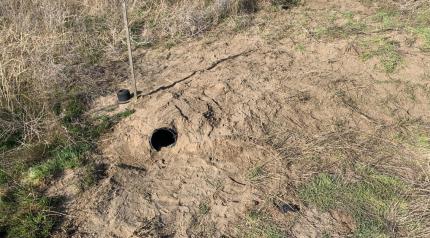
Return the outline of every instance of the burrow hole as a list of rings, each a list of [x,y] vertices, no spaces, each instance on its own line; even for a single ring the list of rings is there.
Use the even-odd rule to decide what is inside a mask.
[[[151,147],[157,151],[159,151],[164,147],[170,147],[175,145],[177,140],[177,133],[175,129],[169,128],[160,128],[155,130],[152,134],[150,139],[150,143]]]

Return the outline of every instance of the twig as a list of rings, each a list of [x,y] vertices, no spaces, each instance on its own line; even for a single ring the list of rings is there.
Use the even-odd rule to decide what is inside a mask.
[[[233,178],[234,177],[228,176],[230,180],[231,180],[236,183],[241,185],[246,186],[246,184],[240,182]]]

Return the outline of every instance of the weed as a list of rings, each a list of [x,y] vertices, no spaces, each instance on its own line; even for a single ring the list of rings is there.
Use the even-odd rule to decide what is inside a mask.
[[[399,18],[398,13],[394,11],[385,10],[381,10],[376,13],[377,14],[373,17],[377,22],[381,23],[381,29],[384,30],[393,29],[402,27],[402,25]]]
[[[252,17],[251,17],[247,15],[243,15],[245,16],[240,16],[233,18],[234,24],[234,31],[239,32],[241,32],[246,29],[250,26],[251,26],[252,22]]]
[[[280,238],[285,237],[285,234],[273,223],[269,217],[261,212],[257,211],[251,211],[247,216],[245,226],[240,229],[242,232],[241,237],[252,238]]]
[[[98,179],[98,173],[96,165],[93,163],[88,163],[84,168],[83,174],[80,179],[79,188],[83,191],[89,188],[95,184],[97,184],[96,183]]]
[[[344,210],[352,215],[359,225],[355,233],[356,237],[375,237],[389,235],[390,231],[389,222],[386,216],[389,210],[396,204],[404,204],[405,200],[401,195],[405,187],[402,182],[396,178],[379,174],[365,167],[357,167],[357,173],[363,176],[360,181],[348,183],[337,177],[323,173],[319,175],[311,182],[305,185],[300,189],[299,194],[303,200],[325,211],[335,209]]]
[[[367,27],[367,25],[363,22],[361,20],[357,19],[354,18],[354,14],[351,12],[347,12],[342,15],[346,18],[347,21],[345,25],[343,26],[345,33],[345,34],[349,35],[352,34],[356,34],[364,31]]]
[[[0,232],[7,234],[6,237],[39,238],[49,237],[51,231],[55,223],[53,218],[48,213],[51,207],[51,200],[45,197],[35,194],[24,188],[18,188],[4,196],[1,197],[0,202],[0,214],[2,215],[0,218]]]
[[[402,57],[398,49],[399,47],[397,42],[388,40],[380,37],[376,37],[364,42],[363,46],[368,49],[362,54],[363,60],[367,60],[373,57],[378,57],[386,73],[393,73],[396,69],[402,62]]]
[[[144,31],[147,20],[144,20],[144,18],[138,17],[137,20],[133,21],[130,26],[130,32],[131,38],[134,42],[134,43],[137,47],[144,46],[151,46],[151,41],[155,40],[144,36]],[[156,25],[149,24],[149,25],[152,29]]]
[[[210,210],[210,206],[205,202],[203,202],[199,204],[199,213],[203,215],[204,215],[208,214]]]
[[[62,113],[62,119],[64,124],[68,124],[72,123],[81,117],[85,110],[85,103],[83,97],[79,95],[73,95],[68,98],[64,103],[64,105],[59,104],[61,105],[56,106],[55,109],[58,112],[62,111],[61,110],[62,106],[64,107]]]
[[[430,137],[429,137],[425,135],[420,135],[419,137],[418,135],[417,141],[416,143],[418,147],[429,149],[430,149]]]
[[[316,178],[313,182],[307,185],[306,188],[301,191],[301,197],[306,201],[311,203],[319,208],[324,210],[328,210],[333,209],[338,201],[336,193],[339,189],[339,185],[332,176],[326,174],[322,174]]]
[[[65,170],[80,167],[85,165],[85,172],[81,180],[80,186],[83,190],[94,184],[99,175],[96,170],[95,166],[85,160],[86,155],[94,148],[95,141],[105,132],[122,119],[133,114],[134,110],[128,110],[119,113],[111,117],[104,116],[98,122],[85,118],[83,114],[85,107],[84,103],[80,98],[75,96],[68,99],[60,108],[63,126],[68,129],[69,134],[67,139],[60,137],[55,140],[46,148],[48,151],[40,155],[44,157],[36,164],[16,164],[16,168],[12,178],[1,169],[0,176],[0,217],[8,218],[5,220],[0,220],[0,233],[4,232],[10,237],[48,237],[55,221],[48,213],[52,206],[48,199],[34,192],[35,188],[47,180],[61,173]],[[16,182],[10,184],[11,179]]]
[[[135,110],[126,109],[125,111],[121,112],[118,113],[110,117],[105,115],[100,117],[99,118],[97,123],[91,126],[87,132],[87,136],[91,138],[98,138],[99,136],[107,131],[120,121],[123,119],[128,117],[134,114]]]
[[[412,31],[413,32],[422,38],[424,42],[423,49],[424,50],[430,50],[430,27],[416,27],[418,28],[413,28]]]
[[[333,237],[329,234],[331,233],[325,232],[323,232],[322,237],[325,238],[330,238]]]
[[[248,172],[248,176],[249,180],[254,181],[258,180],[259,179],[265,174],[264,167],[259,165],[249,170],[251,171]]]
[[[79,25],[74,27],[83,32],[79,34],[91,35],[92,37],[83,38],[79,45],[78,50],[80,56],[83,62],[89,65],[94,65],[100,63],[105,53],[104,51],[105,43],[97,39],[106,32],[108,31],[108,27],[106,23],[107,16],[84,16],[83,19],[78,19],[80,20]]]
[[[25,176],[24,181],[29,184],[36,185],[40,183],[45,179],[56,175],[66,169],[70,169],[79,167],[83,163],[81,155],[84,151],[88,150],[87,145],[81,144],[83,145],[71,146],[64,148],[59,148],[54,150],[53,154],[53,158],[42,162],[41,164],[31,167],[28,172],[27,176]]]
[[[296,46],[296,50],[297,50],[302,53],[306,51],[306,49],[304,45],[303,44],[299,44]]]
[[[116,119],[121,119],[126,118],[134,114],[135,112],[135,110],[126,109],[126,110],[115,115]]]
[[[421,26],[429,25],[430,23],[430,9],[426,8],[423,8],[424,10],[419,11],[416,17],[416,24],[420,25]]]
[[[104,53],[104,51],[101,47],[94,44],[90,41],[88,41],[81,45],[78,50],[81,57],[86,64],[91,65],[98,64],[102,61]]]
[[[4,172],[1,168],[0,171],[0,186],[1,186],[7,183],[8,181],[8,176],[5,171]]]
[[[346,12],[341,14],[342,17],[345,21],[345,23],[339,25],[339,24],[334,23],[338,16],[334,15],[330,16],[328,26],[319,27],[315,29],[314,33],[317,38],[327,37],[332,38],[346,38],[352,35],[358,34],[364,31],[367,27],[367,25],[359,19],[355,19],[353,12]]]
[[[404,90],[406,94],[411,100],[415,102],[417,99],[416,94],[417,86],[408,82],[406,83],[405,84],[405,88]]]
[[[66,169],[78,168],[84,164],[84,155],[93,148],[92,142],[121,120],[133,114],[135,110],[126,110],[111,117],[102,116],[99,123],[95,125],[88,121],[84,121],[78,124],[73,124],[69,123],[82,118],[83,107],[80,101],[72,100],[66,104],[65,113],[65,124],[69,129],[77,144],[64,146],[60,144],[51,149],[50,158],[37,165],[30,167],[24,179],[25,182],[34,185],[40,184],[44,180],[52,177],[60,173]]]

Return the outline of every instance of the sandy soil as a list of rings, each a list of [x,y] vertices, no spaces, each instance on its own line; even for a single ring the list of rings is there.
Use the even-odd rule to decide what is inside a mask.
[[[93,110],[94,114],[112,113],[133,107],[137,112],[119,123],[111,134],[102,140],[99,146],[103,157],[100,161],[108,166],[107,175],[98,185],[79,195],[66,207],[70,217],[69,237],[240,237],[240,225],[248,211],[265,207],[281,223],[285,224],[283,232],[290,237],[321,237],[324,231],[330,231],[334,237],[344,237],[352,233],[356,225],[349,215],[336,212],[322,213],[301,203],[293,188],[300,181],[311,176],[292,160],[306,156],[305,146],[318,146],[306,138],[315,138],[332,133],[340,127],[372,134],[384,127],[395,125],[400,118],[430,121],[429,89],[430,57],[413,46],[408,46],[401,41],[401,50],[406,52],[404,62],[394,74],[387,74],[380,69],[376,60],[364,61],[353,48],[355,39],[319,40],[311,37],[307,29],[297,27],[304,12],[318,14],[334,7],[370,14],[369,9],[356,1],[336,1],[314,0],[292,10],[273,13],[261,12],[257,14],[251,27],[233,34],[218,31],[212,32],[203,38],[180,44],[169,49],[162,48],[136,51],[136,68],[141,96],[137,102],[119,106],[113,112],[104,110],[115,103],[114,95],[97,99]],[[157,152],[151,149],[149,142],[153,129],[170,126],[178,131],[177,145]],[[292,144],[283,153],[264,142],[272,135],[274,127],[288,128],[281,132]],[[283,214],[270,203],[274,198],[299,205],[300,212]],[[255,167],[262,167],[265,172],[263,176],[250,174]],[[404,92],[412,85],[415,89],[413,97]],[[305,51],[296,50],[299,43],[305,45]],[[402,39],[403,35],[397,33],[396,38]]]

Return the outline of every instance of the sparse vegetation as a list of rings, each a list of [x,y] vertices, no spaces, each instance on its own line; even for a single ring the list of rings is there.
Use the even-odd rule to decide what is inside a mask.
[[[18,188],[13,193],[9,193],[5,196],[2,196],[0,200],[0,211],[1,215],[0,222],[0,231],[8,237],[38,238],[49,237],[51,231],[55,223],[55,220],[52,215],[51,208],[53,201],[34,192],[26,188]]]
[[[77,1],[39,1],[35,0],[20,2],[8,0],[0,2],[0,31],[2,35],[0,42],[3,48],[0,53],[0,153],[1,189],[0,232],[8,237],[48,237],[55,221],[49,210],[54,209],[38,188],[66,170],[84,166],[84,174],[81,181],[81,188],[85,189],[95,183],[95,165],[87,160],[98,137],[123,118],[131,115],[134,111],[129,110],[111,117],[103,116],[95,120],[86,118],[83,115],[91,98],[108,90],[111,81],[101,87],[92,85],[93,80],[87,81],[81,78],[104,77],[104,64],[110,59],[123,57],[118,53],[124,48],[122,32],[121,13],[118,9],[120,2],[92,1],[87,4]],[[170,39],[175,41],[200,34],[230,15],[250,13],[256,10],[256,2],[252,0],[238,0],[225,2],[185,1],[170,2],[162,1],[141,1],[131,9],[131,29],[135,46],[149,46],[157,43],[162,39]],[[31,159],[24,161],[21,155],[27,153]],[[30,149],[35,147],[42,147],[41,151]],[[9,177],[5,171],[13,171]]]
[[[249,180],[254,182],[259,180],[263,176],[265,175],[264,167],[261,165],[257,165],[249,170],[248,176]]]
[[[366,60],[370,59],[373,57],[379,58],[385,72],[389,73],[393,73],[396,69],[402,62],[402,57],[398,51],[399,46],[398,42],[388,40],[388,39],[380,37],[375,37],[362,42],[362,48],[364,49],[364,53],[362,55],[363,59]]]
[[[417,16],[414,18],[412,18],[411,28],[413,33],[417,35],[421,38],[423,42],[422,47],[423,50],[428,51],[430,48],[430,26],[429,28],[430,20],[430,11],[429,9],[425,9],[418,12]]]
[[[356,17],[353,12],[335,12],[326,19],[327,23],[322,26],[318,26],[314,31],[314,35],[319,39],[324,38],[334,39],[339,38],[347,38],[359,34],[363,33],[367,27],[366,23],[362,20]]]
[[[391,232],[393,221],[388,220],[387,216],[392,209],[400,213],[406,206],[406,199],[404,195],[405,190],[405,186],[399,179],[384,175],[378,174],[365,168],[360,168],[363,178],[356,182],[348,183],[344,182],[340,178],[326,174],[320,174],[311,182],[303,187],[300,191],[300,195],[304,201],[316,206],[326,211],[332,209],[336,209],[343,210],[351,214],[358,221],[359,225],[355,235],[357,237],[387,237],[392,236]]]
[[[264,55],[269,75],[249,70],[250,76],[262,75],[270,82],[281,71],[284,78],[270,88],[285,87],[286,97],[274,98],[272,103],[283,104],[273,108],[277,117],[250,127],[255,131],[263,130],[262,139],[252,135],[246,138],[280,157],[276,172],[262,160],[245,167],[241,176],[221,177],[223,167],[216,167],[219,177],[213,177],[211,189],[222,200],[221,205],[242,202],[228,198],[226,189],[270,187],[269,178],[280,182],[276,196],[286,193],[300,201],[300,212],[313,207],[320,212],[342,211],[351,216],[358,225],[352,233],[356,237],[390,237],[405,236],[428,237],[430,232],[428,155],[430,146],[428,118],[416,112],[426,109],[430,92],[427,86],[429,70],[408,69],[408,60],[418,54],[424,61],[430,49],[430,6],[424,1],[360,0],[369,10],[315,6],[310,9],[307,1],[296,0],[159,0],[129,1],[130,25],[133,49],[138,49],[143,63],[148,50],[163,48],[173,49],[194,37],[201,38],[217,26],[226,27],[218,31],[214,41],[224,34],[241,34],[244,39],[252,35],[261,34],[253,43],[253,50],[267,41],[275,48],[275,54],[266,48],[264,53],[256,51],[251,63],[256,65],[258,54]],[[87,115],[90,103],[100,96],[112,94],[120,81],[127,79],[126,55],[120,1],[36,0],[1,0],[0,8],[0,237],[49,237],[63,216],[59,209],[62,199],[48,196],[46,192],[51,183],[69,171],[79,171],[79,180],[76,185],[83,193],[99,181],[103,170],[94,158],[98,140],[124,118],[131,116],[136,111],[129,109],[113,115]],[[237,228],[239,236],[276,238],[289,236],[291,226],[279,223],[272,202],[253,201],[256,207],[272,206],[270,211],[252,208]],[[197,237],[218,236],[217,225],[210,219],[219,205],[208,200],[193,208],[193,227],[186,231]],[[294,67],[294,61],[308,64],[315,55],[323,66],[321,70],[306,71],[307,64],[299,70],[298,76],[313,79],[312,84],[282,84],[292,78],[286,73]],[[358,59],[362,64],[375,66],[377,72],[365,72],[362,78],[342,69],[351,66],[352,61],[340,66],[332,51],[341,52],[349,59]],[[151,226],[142,228],[152,231],[164,229],[164,221],[153,219]],[[144,77],[162,69],[155,63],[141,72]],[[243,108],[244,117],[258,120],[262,115]],[[334,43],[347,49],[326,51],[325,43]],[[220,114],[227,113],[217,101],[211,98],[221,109],[218,120],[230,125]],[[281,213],[283,221],[289,222],[294,215]],[[217,165],[222,158],[211,158],[209,164]],[[135,173],[143,173],[143,169],[131,167]],[[301,116],[282,117],[284,110],[288,114]],[[283,67],[271,68],[282,60]],[[422,75],[403,78],[413,72]],[[382,70],[389,79],[379,78]],[[330,237],[329,232],[321,231],[324,237]],[[322,107],[327,108],[326,112],[317,111]],[[264,95],[263,102],[272,96]],[[186,120],[195,119],[185,114]],[[265,15],[259,18],[259,9]],[[148,200],[153,199],[148,191]]]
[[[60,148],[53,151],[53,158],[47,160],[40,164],[30,167],[28,173],[24,178],[24,182],[34,185],[40,184],[43,180],[55,175],[67,169],[77,168],[79,166],[84,162],[80,161],[83,159],[79,157],[86,148],[82,148],[76,147],[77,148],[69,147],[64,148]]]
[[[38,155],[44,158],[40,162],[26,163],[20,163],[20,160],[16,161],[8,161],[13,164],[8,166],[9,170],[14,172],[11,175],[7,174],[3,165],[0,169],[0,191],[5,191],[0,194],[0,215],[5,218],[0,221],[0,232],[7,234],[7,237],[48,237],[53,227],[57,220],[56,211],[56,205],[51,198],[46,197],[38,191],[38,187],[49,182],[50,179],[66,170],[84,166],[86,172],[81,180],[81,184],[77,185],[84,189],[95,183],[97,179],[97,174],[93,162],[87,160],[88,153],[94,148],[94,144],[98,138],[121,119],[131,115],[135,111],[127,110],[110,117],[102,117],[97,123],[84,118],[82,109],[83,105],[79,105],[79,100],[73,99],[65,102],[67,102],[63,111],[62,122],[63,126],[68,129],[68,133],[69,139],[58,139],[53,143],[45,147],[47,151]],[[0,161],[4,163],[7,161]]]
[[[267,215],[259,211],[250,211],[246,218],[245,226],[238,229],[242,232],[241,233],[240,237],[249,238],[281,238],[286,236],[270,219]]]
[[[374,17],[375,21],[381,24],[380,29],[382,31],[399,29],[402,25],[399,16],[400,15],[396,12],[385,9],[382,9],[376,13]]]
[[[210,210],[210,206],[206,203],[204,202],[200,204],[199,205],[199,210],[200,214],[204,215],[208,214]]]

